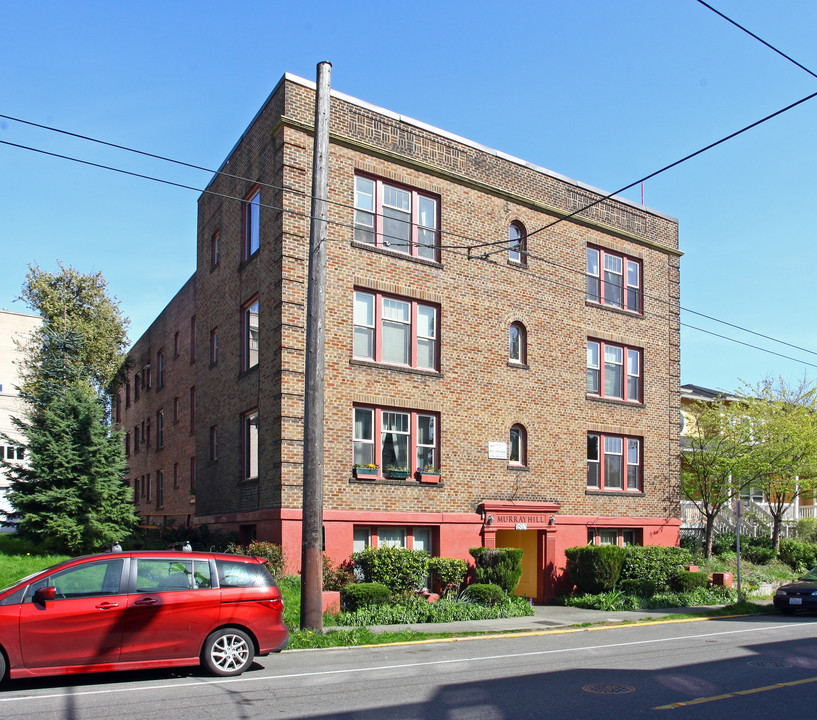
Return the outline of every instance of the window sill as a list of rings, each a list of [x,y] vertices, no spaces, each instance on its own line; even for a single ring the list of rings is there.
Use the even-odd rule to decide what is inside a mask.
[[[529,366],[527,363],[514,360],[508,358],[507,365],[510,368],[521,370],[529,370]]]
[[[349,365],[355,366],[376,368],[379,369],[392,370],[398,372],[436,378],[442,378],[443,374],[439,371],[416,368],[372,361],[352,358]]]
[[[614,398],[608,398],[590,394],[586,394],[586,400],[619,406],[643,409],[646,407],[645,402],[639,402],[627,401]]]
[[[353,484],[385,486],[418,487],[442,487],[445,483],[441,480],[437,483],[427,483],[421,482],[415,479],[414,475],[410,475],[407,479],[391,479],[380,476],[349,477],[349,483]]]
[[[506,468],[510,471],[514,471],[529,472],[530,470],[529,466],[518,464],[509,464]]]
[[[244,259],[239,263],[238,270],[240,272],[257,257],[260,251],[260,247],[250,255]]]
[[[624,490],[604,490],[586,489],[585,494],[587,496],[619,497],[645,497],[646,495],[644,491]]]
[[[353,240],[350,246],[360,249],[373,252],[391,257],[403,259],[426,266],[438,268],[442,268],[443,264],[437,260],[431,260],[388,249],[383,247],[368,244]]]
[[[240,371],[238,377],[240,379],[241,379],[257,372],[260,364],[256,362],[256,364],[249,368]]]
[[[508,265],[519,269],[528,269],[528,264],[523,261],[519,261],[508,259],[507,262]]]
[[[639,319],[644,319],[644,315],[643,311],[635,311],[623,308],[594,301],[586,298],[585,305],[589,307],[594,307],[603,310],[612,312]]]

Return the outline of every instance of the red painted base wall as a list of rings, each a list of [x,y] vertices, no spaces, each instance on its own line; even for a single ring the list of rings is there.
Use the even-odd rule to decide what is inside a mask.
[[[554,515],[550,507],[531,509],[530,503],[516,514],[505,512],[511,504],[503,504],[501,512],[490,506],[490,512],[461,514],[429,513],[355,512],[324,511],[325,553],[335,565],[348,560],[353,551],[353,536],[356,525],[371,528],[372,542],[376,546],[378,527],[402,527],[407,529],[407,544],[411,547],[411,528],[433,528],[433,550],[435,555],[462,559],[473,564],[469,551],[471,547],[496,547],[497,530],[536,531],[540,550],[537,560],[540,586],[533,600],[543,602],[570,591],[572,586],[565,572],[565,548],[588,545],[588,533],[603,530],[634,531],[643,545],[678,546],[680,520],[655,518],[597,517]],[[233,516],[204,518],[211,530],[235,530],[238,525],[254,525],[257,539],[279,543],[283,546],[287,573],[300,573],[301,533],[301,511],[295,508]]]

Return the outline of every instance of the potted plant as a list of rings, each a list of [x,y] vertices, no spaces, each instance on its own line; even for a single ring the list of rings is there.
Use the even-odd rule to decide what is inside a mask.
[[[440,471],[432,465],[428,465],[417,469],[415,476],[418,481],[424,483],[437,484],[440,480]]]
[[[372,479],[378,475],[379,467],[377,464],[355,464],[353,467],[353,477],[358,478],[363,477]]]
[[[386,474],[388,478],[393,479],[406,479],[411,474],[409,468],[399,466],[389,465],[386,469]]]

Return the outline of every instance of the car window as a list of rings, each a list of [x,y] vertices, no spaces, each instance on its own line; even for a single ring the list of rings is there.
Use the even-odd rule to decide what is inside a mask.
[[[224,588],[231,587],[267,587],[276,585],[274,580],[262,564],[223,560],[216,560],[220,587]]]
[[[56,588],[55,600],[72,598],[91,597],[118,594],[122,575],[123,559],[119,558],[108,560],[84,563],[53,574],[30,585],[27,597],[30,602],[35,591],[40,588],[52,586]]]
[[[809,572],[804,575],[803,575],[801,579],[806,580],[817,580],[817,567],[813,568],[809,571]]]
[[[137,558],[136,587],[136,593],[147,593],[210,588],[212,583],[209,561],[205,560],[148,559]]]

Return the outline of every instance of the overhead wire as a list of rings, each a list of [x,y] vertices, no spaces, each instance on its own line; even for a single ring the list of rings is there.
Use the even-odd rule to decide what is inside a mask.
[[[6,119],[91,142],[213,174],[285,192],[291,192],[306,198],[311,198],[310,194],[299,190],[259,182],[220,170],[215,170],[156,154],[30,121],[0,113],[0,118]],[[524,240],[563,221],[571,218],[603,202],[640,183],[684,162],[737,136],[815,97],[816,92],[771,114],[653,173],[597,200],[542,227],[535,231],[526,234]],[[6,141],[0,140],[2,144],[119,173],[176,187],[195,191],[245,203],[247,199],[160,178],[86,160]],[[469,245],[445,245],[441,243],[427,246],[444,251],[464,251],[469,258],[485,260],[492,255],[504,251],[509,243],[509,239],[488,243],[477,243]],[[679,309],[763,338],[778,343],[812,354],[817,353],[793,344],[699,312],[679,306]],[[306,218],[311,216],[307,213],[269,204],[257,203],[261,207]],[[411,241],[407,243],[403,238],[392,236],[397,242],[387,240],[385,244],[393,248],[407,246]],[[497,246],[503,246],[492,252],[474,256],[471,251],[475,248]],[[476,239],[461,234],[435,229],[435,233],[441,235],[451,235],[472,241]],[[352,210],[356,209],[353,205],[336,201],[326,201],[330,204]],[[809,70],[760,39],[756,38],[811,74]],[[525,252],[526,256],[557,266],[553,261]],[[355,229],[354,224],[329,221],[332,225]],[[744,28],[712,8],[708,4],[701,2],[707,7],[747,32]],[[583,274],[582,272],[571,268],[559,266],[566,270]],[[668,302],[661,298],[650,298],[662,302]],[[713,333],[709,333],[719,337],[730,338]],[[687,326],[694,329],[699,329],[694,326]]]
[[[66,155],[7,141],[0,140],[1,144],[77,163],[171,186],[195,191],[239,202],[246,202],[246,198],[232,195],[164,179]],[[817,356],[817,352],[759,333],[750,329],[679,306],[679,310],[692,313],[734,328]],[[808,365],[809,363],[743,342],[739,340],[701,329],[681,322],[681,325],[750,347],[765,352]],[[559,282],[548,276],[532,273],[529,268],[523,267],[527,275],[532,275],[542,281],[579,293],[585,293],[586,289]],[[586,272],[562,265],[524,250],[525,257],[539,261],[569,272],[586,277]],[[303,212],[267,203],[258,203],[259,207],[294,215],[306,219],[312,218],[309,212]],[[450,253],[473,258],[467,251],[467,247],[440,245],[427,246]],[[353,230],[359,229],[355,224],[329,220],[330,225]],[[405,247],[409,245],[396,236],[391,236],[396,242],[386,241],[386,245],[392,247]],[[642,293],[642,298],[669,305],[670,301],[660,297]],[[665,320],[669,317],[644,310],[642,314]],[[343,203],[334,203],[348,209],[355,207]],[[293,191],[302,196],[309,198],[309,194],[299,191]],[[610,281],[599,278],[601,284],[608,285]],[[269,186],[287,192],[288,188]],[[489,260],[486,256],[477,259]],[[341,243],[347,240],[338,238]]]

